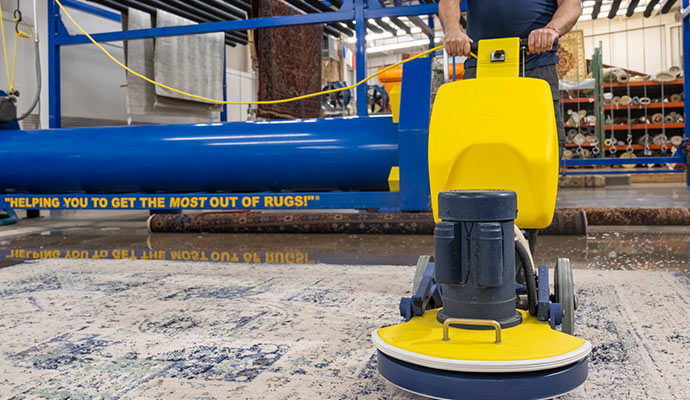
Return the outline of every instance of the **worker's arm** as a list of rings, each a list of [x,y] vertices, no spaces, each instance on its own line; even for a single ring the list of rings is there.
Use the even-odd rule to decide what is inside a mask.
[[[530,53],[537,53],[546,52],[551,50],[555,41],[561,36],[569,31],[574,26],[582,12],[582,4],[581,0],[558,0],[558,8],[551,21],[543,28],[537,29],[531,32],[528,39],[529,49]]]
[[[470,51],[470,44],[472,41],[462,30],[460,23],[460,0],[439,0],[439,16],[445,33],[444,40],[444,45],[447,53],[451,56],[467,56]]]

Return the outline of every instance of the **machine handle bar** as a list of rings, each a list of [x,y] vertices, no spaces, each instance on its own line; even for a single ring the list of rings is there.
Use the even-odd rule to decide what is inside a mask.
[[[520,39],[520,51],[527,51],[528,49],[528,39]],[[471,47],[470,51],[476,54],[477,54],[478,50],[478,42],[473,42],[475,43],[471,43]]]
[[[476,326],[486,326],[491,327],[495,329],[495,344],[502,344],[502,331],[501,326],[496,320],[473,319],[453,318],[449,318],[444,321],[443,326],[443,341],[449,341],[449,328],[451,324],[475,325]]]

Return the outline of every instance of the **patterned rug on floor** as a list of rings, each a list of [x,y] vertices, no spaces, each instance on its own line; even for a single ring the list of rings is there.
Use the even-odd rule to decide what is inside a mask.
[[[93,398],[120,399],[370,399],[415,398],[386,383],[376,371],[375,353],[368,336],[374,328],[398,322],[398,299],[410,291],[414,267],[364,266],[234,264],[120,260],[60,260],[40,260],[0,269],[0,335],[0,398],[88,399]],[[690,391],[690,335],[686,329],[690,314],[690,280],[679,272],[575,270],[579,306],[576,332],[593,343],[589,381],[566,398],[571,399],[685,399]]]

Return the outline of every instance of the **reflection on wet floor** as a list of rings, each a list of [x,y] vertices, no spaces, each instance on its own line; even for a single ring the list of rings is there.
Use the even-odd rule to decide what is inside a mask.
[[[616,230],[602,230],[590,231],[587,236],[544,236],[539,238],[535,256],[535,263],[553,265],[558,257],[569,257],[574,268],[623,270],[679,270],[690,274],[690,230],[668,229],[661,227],[639,227],[635,228],[615,227]]]
[[[143,229],[115,228],[70,228],[14,238],[0,242],[0,267],[9,262],[43,258],[64,258],[125,259],[191,261],[308,264],[322,263],[352,265],[414,265],[421,254],[433,254],[433,237],[424,235],[322,235],[282,234],[275,235],[257,234],[150,234]],[[645,269],[690,271],[689,262],[690,229],[649,227],[631,228],[617,227],[609,229],[602,227],[584,236],[540,236],[535,254],[535,263],[553,265],[558,257],[569,257],[575,268],[598,269]]]
[[[21,260],[41,258],[82,258],[192,261],[306,264],[319,263],[361,265],[414,265],[420,254],[431,254],[433,250],[433,240],[432,236],[410,235],[324,235],[281,234],[277,235],[255,234],[150,234],[138,232],[85,232],[81,230],[68,231],[57,231],[39,235],[32,235],[0,243],[0,260]]]

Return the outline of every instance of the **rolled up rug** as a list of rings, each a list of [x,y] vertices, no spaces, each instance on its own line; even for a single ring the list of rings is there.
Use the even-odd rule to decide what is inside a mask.
[[[642,97],[639,99],[639,103],[643,105],[646,105],[651,103],[651,99],[648,97]]]
[[[613,142],[611,138],[606,138],[604,141],[604,145],[607,147],[610,147],[611,146]]]
[[[667,140],[666,136],[662,133],[662,134],[655,135],[652,140],[652,143],[656,145],[660,145],[664,144]]]
[[[630,77],[629,80],[630,81],[640,82],[641,81],[646,81],[651,80],[651,75],[647,74],[643,74],[641,75],[635,75]]]
[[[677,135],[675,135],[670,138],[671,145],[677,146],[681,145],[683,138],[684,137]]]
[[[616,106],[620,105],[620,100],[622,99],[618,96],[614,96],[611,101],[611,104]]]
[[[573,155],[573,152],[571,150],[567,149],[563,151],[563,158],[566,159],[571,159]]]
[[[539,235],[543,235],[547,236],[552,235],[587,235],[587,220],[586,213],[581,210],[577,209],[560,208],[555,210],[552,222],[548,227],[539,231]],[[595,178],[588,176],[581,176],[582,179]]]
[[[632,99],[632,103],[633,105],[637,105],[640,104],[640,98],[637,96],[633,96]]]
[[[664,118],[663,114],[659,113],[654,113],[651,118],[651,122],[655,124],[659,124],[663,122]]]
[[[155,214],[149,217],[146,227],[152,232],[192,233],[197,232],[226,233],[318,233],[363,234],[432,234],[434,230],[434,221],[431,213],[375,213],[371,212],[357,213],[300,213],[296,212],[274,213],[251,212],[243,213],[212,212],[188,214]]]
[[[680,102],[681,100],[681,95],[677,93],[676,94],[672,94],[670,97],[670,101],[673,102]]]
[[[675,75],[665,71],[664,71],[657,73],[654,79],[655,81],[662,82],[668,82],[672,81],[676,79]]]
[[[573,142],[579,146],[585,143],[585,137],[583,134],[579,134],[579,133],[573,138]]]
[[[682,72],[682,68],[678,66],[673,66],[671,67],[670,67],[668,72],[672,75],[677,78],[681,76]]]
[[[676,225],[681,225],[685,226],[690,225],[690,209],[686,208],[625,208],[618,207],[614,208],[585,208],[581,209],[586,213],[588,225],[628,225],[651,226]]]
[[[637,141],[639,145],[645,146],[648,144],[652,144],[652,138],[648,135],[650,134],[645,134],[647,135],[640,136]]]
[[[593,157],[592,151],[590,149],[584,148],[582,151],[582,158],[588,159]]]
[[[614,97],[612,92],[607,92],[603,94],[604,100],[604,104],[611,104],[611,101],[613,97]]]
[[[674,122],[674,118],[673,116],[669,114],[664,117],[664,123],[672,123]]]
[[[624,83],[628,82],[629,77],[626,71],[622,69],[614,69],[614,74],[616,77],[616,81],[619,83]]]
[[[620,105],[625,106],[630,105],[632,102],[632,98],[629,96],[625,95],[620,97],[619,103]]]

